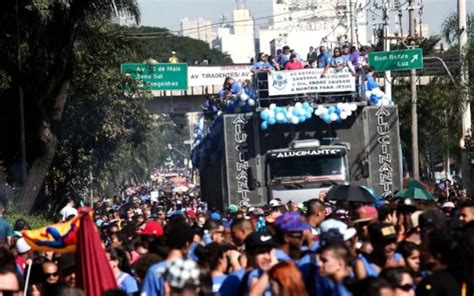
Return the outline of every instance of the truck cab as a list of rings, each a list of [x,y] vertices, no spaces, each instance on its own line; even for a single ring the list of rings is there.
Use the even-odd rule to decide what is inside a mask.
[[[348,162],[348,148],[344,145],[321,146],[319,140],[301,140],[291,142],[288,148],[271,150],[267,152],[266,163],[266,183],[267,189],[271,198],[278,198],[282,200],[295,202],[299,203],[308,200],[308,197],[318,197],[320,193],[328,190],[332,185],[339,184],[343,184],[350,181],[350,174]]]

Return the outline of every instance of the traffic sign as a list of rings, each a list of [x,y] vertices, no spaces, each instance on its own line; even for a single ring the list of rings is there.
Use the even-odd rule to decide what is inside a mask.
[[[399,50],[376,52],[371,52],[368,57],[369,65],[379,72],[390,71],[399,71],[404,70],[419,69],[423,68],[423,58],[422,49],[416,48],[417,49]]]
[[[121,64],[121,73],[127,74],[143,83],[143,87],[150,90],[159,90],[163,91],[170,90],[187,90],[188,86],[187,64],[182,63],[180,64],[162,63],[164,64]]]

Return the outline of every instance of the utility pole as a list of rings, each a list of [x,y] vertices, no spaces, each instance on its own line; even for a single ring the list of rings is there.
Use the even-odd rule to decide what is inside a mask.
[[[459,47],[461,70],[460,68],[461,76],[461,89],[464,105],[462,117],[462,137],[471,136],[471,115],[469,93],[466,85],[469,79],[466,61],[465,52],[468,36],[468,30],[466,16],[467,18],[466,4],[466,0],[458,0],[458,25]],[[472,196],[471,187],[471,183],[469,169],[470,166],[466,151],[462,151],[462,173],[464,189],[468,189],[468,194]]]
[[[388,0],[384,0],[383,7],[383,47],[384,51],[390,51],[390,47],[389,30],[389,19],[388,15],[389,7],[389,2]],[[390,98],[392,98],[392,86],[391,71],[386,71],[385,74],[384,80],[385,94]]]
[[[416,69],[410,70],[411,94],[411,111],[412,123],[411,127],[412,143],[412,160],[413,178],[419,180],[419,164],[418,141],[418,134],[417,111],[417,96],[416,73]],[[414,13],[413,0],[409,0],[409,36],[411,40],[414,40],[415,34],[415,20]],[[414,41],[410,44],[414,47]]]
[[[351,41],[351,45],[353,46],[357,46],[357,39],[355,33],[355,18],[356,18],[354,14],[356,13],[354,9],[354,7],[353,0],[349,0],[349,7],[350,21]]]

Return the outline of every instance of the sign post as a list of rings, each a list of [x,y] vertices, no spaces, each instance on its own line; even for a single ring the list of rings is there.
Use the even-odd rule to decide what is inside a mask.
[[[150,90],[159,91],[188,90],[188,69],[187,64],[173,64],[168,63],[164,64],[121,64],[121,73],[129,75],[133,78],[138,80],[143,83],[143,87]]]
[[[368,58],[370,66],[374,68],[376,72],[393,71],[397,71],[419,69],[423,68],[423,58],[422,49],[416,48],[417,49],[399,50],[376,52],[370,52]]]

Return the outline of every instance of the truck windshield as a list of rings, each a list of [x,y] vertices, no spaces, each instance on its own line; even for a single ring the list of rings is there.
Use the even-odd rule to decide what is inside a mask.
[[[291,182],[300,181],[313,182],[336,181],[348,181],[348,177],[346,159],[344,154],[338,154],[334,155],[323,155],[299,157],[275,158],[270,158],[268,162],[270,175],[273,184],[280,184],[287,181]]]

